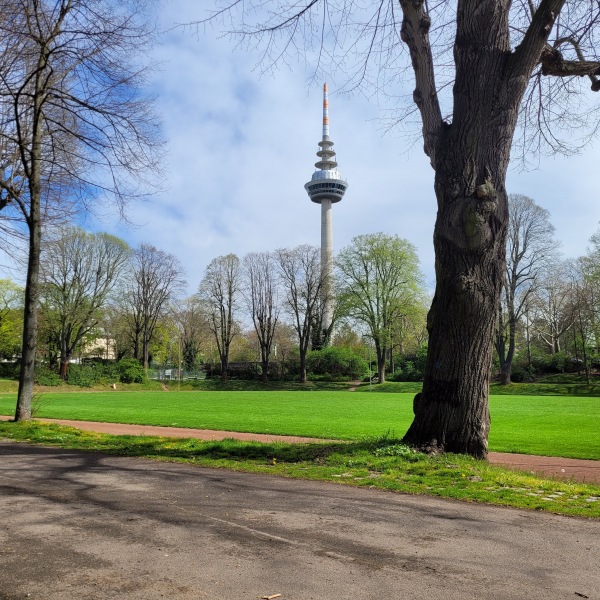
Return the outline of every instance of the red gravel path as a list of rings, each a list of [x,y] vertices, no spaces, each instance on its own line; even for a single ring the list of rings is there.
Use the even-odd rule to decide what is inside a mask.
[[[285,436],[212,430],[140,425],[135,425],[67,420],[39,419],[40,421],[51,422],[84,430],[117,435],[143,435],[167,437],[193,438],[205,440],[220,440],[226,438],[231,438],[246,441],[299,443],[324,442],[328,440],[294,436]],[[600,485],[600,461],[518,454],[513,454],[490,452],[487,460],[492,464],[502,465],[512,469],[546,475],[554,478]],[[11,417],[0,416],[0,420],[10,420]]]

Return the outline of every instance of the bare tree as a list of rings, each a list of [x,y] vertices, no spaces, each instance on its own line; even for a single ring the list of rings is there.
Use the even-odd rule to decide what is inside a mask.
[[[148,71],[139,60],[153,40],[152,32],[137,14],[145,1],[127,0],[118,4],[108,0],[0,0],[0,104],[2,149],[0,210],[10,218],[17,216],[24,222],[28,244],[28,259],[24,314],[23,353],[16,413],[16,420],[30,419],[38,319],[40,251],[42,226],[47,215],[59,211],[66,197],[70,206],[89,207],[90,201],[105,192],[122,209],[126,200],[139,195],[148,173],[156,173],[157,121],[152,114],[150,101],[139,94]]]
[[[65,228],[58,238],[44,245],[41,260],[41,289],[42,305],[59,348],[60,354],[60,375],[63,379],[67,378],[69,363],[77,346],[86,335],[98,325],[106,302],[130,256],[130,250],[125,242],[111,235],[103,233],[94,234],[86,232],[80,228]]]
[[[239,301],[240,281],[240,263],[238,257],[233,254],[214,258],[207,267],[198,293],[208,317],[209,328],[216,342],[219,354],[221,366],[221,379],[224,383],[228,380],[229,360],[229,353],[232,340],[239,330],[235,320],[236,307]]]
[[[190,370],[194,368],[198,359],[202,345],[202,340],[208,335],[208,324],[205,313],[202,310],[201,302],[197,296],[191,296],[174,308],[172,312],[180,334],[182,357],[186,369]]]
[[[589,246],[585,255],[579,259],[579,268],[583,282],[589,299],[590,323],[595,350],[596,354],[600,354],[600,230],[591,237]]]
[[[538,205],[529,197],[513,193],[509,198],[509,219],[506,252],[506,269],[498,318],[498,324],[495,342],[500,364],[501,384],[510,384],[512,366],[515,350],[515,339],[518,322],[522,316],[529,297],[534,289],[536,280],[542,271],[553,259],[557,260],[556,243],[553,238],[554,228],[550,221],[550,213]]]
[[[278,294],[278,288],[277,269],[275,257],[270,253],[265,252],[261,253],[252,253],[245,256],[243,260],[243,270],[245,282],[244,293],[247,305],[251,315],[260,348],[262,380],[265,384],[268,380],[269,364],[273,342],[278,321],[280,308]]]
[[[301,51],[319,69],[330,66],[348,74],[348,88],[370,83],[394,96],[398,81],[411,68],[415,83],[412,109],[403,113],[405,119],[417,112],[421,119],[424,150],[435,173],[434,186],[438,208],[433,240],[436,259],[436,288],[428,318],[428,356],[422,392],[414,398],[414,419],[404,440],[421,448],[469,453],[480,458],[486,457],[490,421],[488,396],[497,312],[504,278],[508,204],[505,182],[513,141],[520,145],[523,157],[540,150],[567,152],[573,149],[568,140],[582,140],[584,127],[590,135],[596,132],[599,120],[589,115],[600,107],[579,109],[582,77],[590,77],[592,91],[600,91],[600,64],[597,57],[600,10],[596,1],[568,0],[440,0],[385,0],[363,4],[350,0],[271,0],[257,4],[251,0],[226,0],[219,3],[204,22],[217,19],[233,23],[230,32],[244,42],[262,42],[267,67],[279,60],[294,60]]]
[[[414,246],[401,238],[378,233],[358,236],[353,239],[350,245],[339,252],[336,261],[336,265],[340,280],[340,301],[346,308],[349,315],[366,327],[374,343],[377,361],[378,378],[380,383],[385,383],[386,358],[393,345],[393,332],[397,321],[410,310],[413,305],[418,304],[422,294],[421,285],[422,275],[419,270],[418,259]]]
[[[576,317],[572,284],[569,276],[570,266],[568,262],[563,262],[562,264],[554,265],[551,271],[546,271],[536,287],[532,296],[531,307],[533,320],[532,325],[533,332],[545,343],[552,354],[556,354],[562,350],[562,337],[574,324]]]
[[[594,300],[596,291],[593,279],[588,277],[587,266],[585,260],[580,259],[572,263],[570,273],[574,321],[573,326],[573,343],[574,359],[579,373],[581,365],[584,369],[587,383],[591,381],[590,374],[590,354],[589,350],[595,342],[594,335],[596,329]]]
[[[159,319],[166,314],[169,308],[169,303],[174,301],[186,286],[182,267],[176,257],[149,244],[142,244],[134,253],[129,280],[124,287],[121,301],[124,306],[133,340],[134,355],[147,369],[149,361],[149,346],[154,334]]]
[[[313,327],[319,327],[323,284],[324,280],[320,262],[320,249],[309,245],[302,245],[292,249],[280,249],[276,251],[277,260],[285,296],[285,304],[292,319],[294,328],[298,337],[300,361],[300,381],[304,384],[307,380],[306,357],[309,347]]]

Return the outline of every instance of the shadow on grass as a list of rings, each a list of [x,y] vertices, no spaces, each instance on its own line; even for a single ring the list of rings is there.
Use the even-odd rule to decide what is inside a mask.
[[[214,460],[250,461],[270,463],[275,459],[280,463],[322,462],[332,455],[352,456],[362,453],[392,452],[396,455],[408,455],[411,451],[396,438],[387,435],[350,442],[324,442],[301,444],[248,442],[231,439],[216,441],[204,441],[191,438],[166,438],[139,436],[117,436],[87,432],[70,427],[51,424],[2,422],[0,426],[0,436],[4,435],[11,439],[33,443],[59,445],[64,448],[99,451],[110,454],[134,457],[158,457],[188,460],[203,458]]]

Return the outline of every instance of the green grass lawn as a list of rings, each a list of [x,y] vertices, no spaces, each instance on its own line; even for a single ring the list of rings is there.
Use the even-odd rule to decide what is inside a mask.
[[[307,393],[284,391],[213,391],[159,392],[153,391],[113,392],[74,392],[45,393],[36,400],[36,417],[146,424],[309,436],[350,440],[381,436],[401,437],[411,422],[413,393],[318,391]],[[600,460],[600,397],[501,395],[490,398],[492,421],[490,436],[490,450],[592,459]],[[0,394],[0,414],[13,415],[16,396],[12,394]]]

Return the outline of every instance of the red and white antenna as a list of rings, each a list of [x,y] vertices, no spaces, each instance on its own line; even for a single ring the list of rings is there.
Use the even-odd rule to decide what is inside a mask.
[[[324,83],[323,90],[323,139],[326,140],[329,138],[329,126],[328,103],[328,92],[327,83]]]

